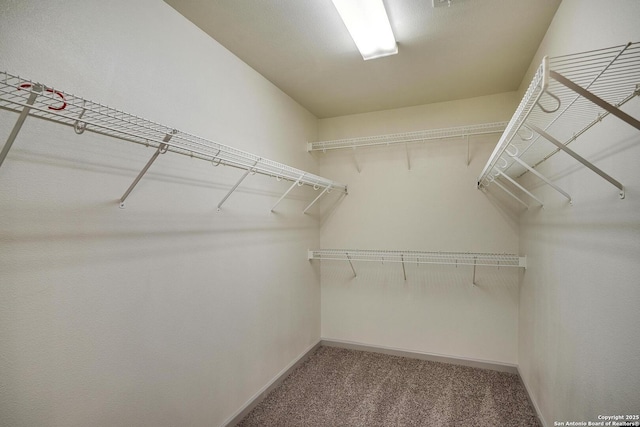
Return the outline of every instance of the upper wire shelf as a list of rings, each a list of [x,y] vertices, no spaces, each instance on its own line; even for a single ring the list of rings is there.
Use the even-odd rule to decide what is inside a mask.
[[[404,279],[407,280],[405,264],[418,264],[465,265],[473,266],[473,281],[475,285],[476,266],[506,267],[519,267],[526,268],[526,257],[522,257],[512,254],[479,253],[461,252],[438,252],[371,250],[349,249],[320,249],[308,251],[308,259],[344,261],[348,261],[354,274],[357,276],[353,261],[401,263],[403,268]]]
[[[451,138],[458,138],[478,135],[502,133],[505,129],[508,122],[491,123],[436,129],[411,132],[382,135],[325,141],[311,142],[307,143],[307,151],[324,151],[338,149],[351,148],[408,143],[420,142],[432,140]]]
[[[620,196],[624,197],[623,185],[566,146],[608,115],[612,114],[640,130],[640,122],[618,108],[640,94],[640,43],[635,42],[624,45],[550,58],[545,57],[536,72],[525,94],[478,179],[478,189],[484,189],[494,182],[524,205],[529,206],[504,186],[498,179],[506,180],[542,205],[542,202],[514,181],[529,170],[571,201],[571,196],[533,169],[559,151],[564,151],[611,183],[620,190]]]
[[[81,98],[63,91],[4,72],[0,72],[0,108],[22,113],[0,156],[1,164],[27,115],[33,116],[73,127],[78,134],[88,131],[155,148],[162,154],[168,151],[211,162],[215,166],[224,165],[243,169],[252,174],[256,173],[290,181],[298,185],[308,185],[317,190],[321,188],[347,193],[346,185],[226,145],[183,132],[113,108]]]

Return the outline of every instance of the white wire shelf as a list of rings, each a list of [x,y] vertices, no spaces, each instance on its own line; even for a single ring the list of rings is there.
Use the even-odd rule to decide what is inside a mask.
[[[473,281],[475,285],[475,266],[505,267],[519,267],[526,268],[526,257],[510,254],[478,253],[450,252],[399,251],[348,249],[322,249],[308,251],[308,260],[315,260],[348,261],[355,276],[357,275],[353,262],[359,262],[402,263],[404,277],[406,281],[406,273],[405,264],[418,264],[465,265],[473,266]]]
[[[618,109],[640,93],[640,43],[636,42],[614,47],[543,59],[528,89],[478,179],[478,189],[484,189],[494,183],[528,208],[526,203],[507,188],[511,186],[517,188],[540,204],[544,203],[517,183],[517,178],[530,171],[571,201],[571,196],[534,169],[559,151],[564,151],[618,188],[621,198],[625,198],[623,185],[582,157],[567,146],[609,114],[614,115],[630,125],[640,129],[640,122]]]
[[[526,267],[526,257],[510,254],[476,253],[441,252],[406,251],[367,250],[351,249],[323,249],[319,250],[309,250],[308,255],[309,259],[346,261],[350,260],[355,261],[388,262],[401,262],[419,264],[470,265],[504,267]]]
[[[317,190],[322,188],[328,192],[335,190],[347,193],[346,185],[226,145],[189,134],[107,106],[84,99],[60,90],[5,72],[0,72],[0,108],[18,113],[20,116],[0,155],[1,165],[27,116],[33,116],[73,127],[78,134],[88,131],[155,148],[156,154],[134,182],[133,187],[158,155],[168,151],[211,162],[214,166],[223,165],[244,169],[248,173],[265,175],[294,182],[294,184],[311,186]]]
[[[309,152],[316,151],[324,151],[338,149],[365,147],[406,143],[412,143],[451,138],[461,138],[478,135],[502,133],[506,129],[507,122],[490,123],[437,129],[382,135],[325,141],[309,142],[306,147]]]

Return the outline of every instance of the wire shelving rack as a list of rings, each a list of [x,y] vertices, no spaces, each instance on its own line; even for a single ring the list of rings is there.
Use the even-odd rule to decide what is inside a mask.
[[[347,193],[347,186],[284,164],[219,143],[196,136],[71,94],[6,72],[0,72],[0,108],[18,113],[19,116],[0,154],[0,167],[2,164],[28,115],[72,127],[77,134],[87,131],[155,148],[155,153],[120,200],[121,208],[132,190],[158,156],[167,152],[171,152],[211,162],[214,166],[225,165],[245,170],[245,174],[235,185],[219,204],[219,209],[229,196],[250,173],[270,176],[280,180],[290,181],[294,183],[276,205],[296,186],[308,185],[317,190],[323,189],[322,194],[335,190],[339,192]],[[305,212],[312,206],[308,205]]]
[[[466,138],[467,146],[467,166],[471,163],[469,137],[479,135],[498,134],[503,132],[506,128],[507,122],[496,122],[494,123],[489,123],[410,132],[343,139],[335,140],[312,142],[307,143],[307,148],[308,152],[313,152],[342,149],[352,149],[357,169],[359,173],[361,170],[356,154],[356,149],[364,147],[385,146],[404,144],[408,169],[411,170],[411,163],[409,151],[409,144],[437,140],[456,138]]]
[[[564,151],[619,189],[620,198],[624,198],[624,185],[567,146],[608,115],[613,115],[630,125],[640,130],[640,121],[619,109],[640,93],[640,42],[624,45],[561,56],[544,58],[526,92],[477,181],[477,189],[485,189],[494,184],[528,209],[529,205],[507,187],[517,188],[540,205],[542,201],[517,182],[518,178],[529,171],[571,201],[569,194],[535,169],[539,165],[560,151]]]
[[[355,276],[357,275],[353,262],[377,262],[402,263],[404,279],[407,280],[405,264],[418,264],[463,265],[473,266],[473,281],[475,285],[476,266],[509,267],[517,267],[526,268],[526,257],[510,254],[455,252],[396,251],[383,250],[337,249],[308,250],[308,260],[348,261]]]
[[[461,138],[478,135],[502,133],[505,129],[508,122],[496,122],[494,123],[489,123],[456,127],[401,133],[344,139],[312,142],[308,142],[307,149],[309,152],[316,151],[323,151],[338,149],[378,146],[406,143],[411,143],[451,138]]]

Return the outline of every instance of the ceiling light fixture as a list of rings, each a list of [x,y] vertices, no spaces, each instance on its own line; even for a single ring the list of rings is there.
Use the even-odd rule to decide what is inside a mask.
[[[332,0],[364,60],[374,59],[398,53],[397,45],[382,0]]]

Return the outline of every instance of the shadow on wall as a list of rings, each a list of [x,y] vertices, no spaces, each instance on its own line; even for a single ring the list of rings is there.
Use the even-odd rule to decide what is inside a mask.
[[[338,197],[333,200],[329,201],[325,201],[325,203],[321,205],[321,211],[318,215],[320,219],[320,227],[323,228],[331,219],[341,203],[342,203],[348,195],[344,193],[340,193]]]
[[[574,251],[578,253],[598,253],[602,256],[611,257],[620,261],[625,260],[633,264],[637,264],[638,239],[637,241],[638,232],[629,232],[633,229],[640,230],[640,220],[626,222],[604,221],[586,221],[575,223],[568,218],[562,221],[523,222],[527,229],[526,237],[532,243],[539,243],[553,248],[558,253],[565,251]]]
[[[100,207],[89,208],[82,214],[76,208],[46,216],[34,214],[34,209],[21,209],[16,215],[22,218],[23,227],[11,227],[2,231],[0,241],[7,252],[3,263],[3,272],[48,270],[88,264],[104,264],[135,259],[141,261],[175,254],[180,256],[206,254],[213,256],[235,250],[242,251],[296,242],[302,233],[313,237],[317,229],[315,222],[305,219],[281,221],[265,220],[264,216],[249,216],[245,214],[236,218],[221,218],[208,213],[186,219],[182,214],[156,214],[128,212],[126,217],[119,218],[103,213],[119,209],[113,203]],[[82,224],[65,220],[65,217],[76,217],[81,214],[85,219]],[[300,252],[300,258],[304,259],[304,247]]]
[[[519,218],[521,213],[527,209],[502,191],[502,190],[490,185],[488,188],[482,191],[489,203],[494,207],[496,212],[501,216],[512,230],[517,233],[519,230]],[[529,205],[529,209],[540,209],[540,206],[535,201]]]

